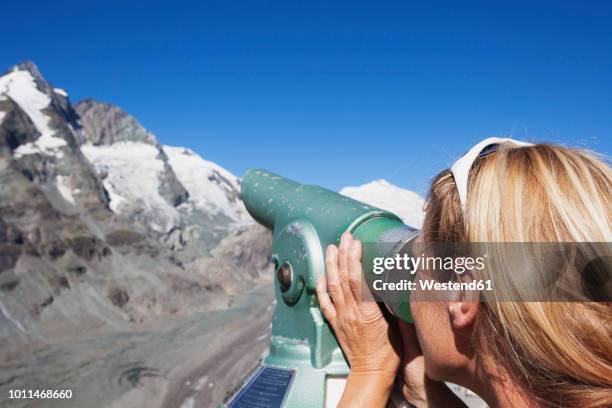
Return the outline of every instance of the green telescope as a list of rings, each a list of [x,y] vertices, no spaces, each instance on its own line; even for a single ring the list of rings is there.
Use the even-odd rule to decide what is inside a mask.
[[[363,242],[362,261],[365,280],[370,283],[374,278],[384,280],[386,276],[372,276],[374,258],[393,256],[410,244],[419,231],[404,224],[399,217],[389,212],[352,199],[321,187],[301,184],[261,169],[248,171],[242,181],[242,199],[248,211],[255,220],[273,232],[272,259],[275,269],[275,284],[276,308],[273,318],[270,350],[262,365],[245,382],[242,388],[225,404],[229,407],[253,406],[266,407],[333,407],[339,401],[349,368],[334,335],[319,309],[315,289],[317,279],[325,274],[325,247],[330,244],[338,244],[342,234],[347,231]],[[383,299],[376,299],[384,304],[390,312],[399,318],[412,322],[408,300],[401,302],[387,302]]]

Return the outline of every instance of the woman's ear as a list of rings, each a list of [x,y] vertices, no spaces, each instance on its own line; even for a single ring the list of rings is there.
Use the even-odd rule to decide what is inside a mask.
[[[471,326],[475,322],[479,307],[479,301],[476,295],[476,300],[466,299],[462,299],[459,301],[452,301],[448,302],[448,309],[451,320],[451,323],[454,329],[462,330]]]
[[[468,328],[475,322],[480,303],[480,290],[460,290],[454,292],[448,303],[448,311],[453,329],[460,330]],[[474,277],[471,271],[467,271],[458,276],[460,282],[469,283],[474,281]]]

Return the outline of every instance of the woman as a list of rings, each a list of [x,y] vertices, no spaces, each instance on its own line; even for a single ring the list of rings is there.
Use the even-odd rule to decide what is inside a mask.
[[[360,302],[361,243],[344,233],[338,248],[332,245],[326,251],[327,276],[318,282],[317,293],[322,311],[334,330],[351,368],[340,407],[370,407],[385,406],[397,377],[406,401],[416,406],[465,406],[446,386],[445,381],[456,383],[473,391],[493,407],[612,407],[612,308],[609,297],[603,302],[502,302],[504,291],[520,283],[512,273],[498,281],[491,292],[479,294],[482,302],[465,297],[434,301],[410,301],[414,325],[402,322],[388,322],[376,303]],[[487,139],[473,148],[452,167],[435,178],[428,194],[424,224],[419,240],[426,242],[611,242],[611,167],[590,152],[546,144],[531,145],[507,139]],[[580,272],[574,268],[569,281],[580,282]],[[423,279],[424,271],[418,270],[415,279]]]

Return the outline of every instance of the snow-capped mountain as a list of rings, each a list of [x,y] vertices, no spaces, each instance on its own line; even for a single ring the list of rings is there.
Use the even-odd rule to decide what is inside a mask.
[[[192,208],[217,213],[222,212],[237,222],[252,221],[239,197],[240,187],[238,180],[234,175],[214,162],[205,160],[196,153],[189,149],[164,145],[163,150],[168,158],[170,164],[178,179],[187,190],[189,194],[189,199],[188,203]]]
[[[118,142],[107,146],[97,146],[90,144],[81,145],[81,150],[93,166],[108,192],[110,209],[118,215],[124,215],[148,227],[155,232],[166,233],[180,224],[180,216],[176,205],[186,200],[187,194],[180,184],[177,194],[173,194],[168,199],[163,191],[168,189],[168,185],[163,183],[167,165],[159,155],[159,150],[153,145],[137,142]]]
[[[101,210],[107,206],[107,197],[101,185],[78,147],[78,130],[77,115],[68,100],[65,92],[53,87],[45,81],[35,65],[28,62],[15,66],[0,78],[0,155],[13,158],[15,166],[11,167],[43,187],[45,194],[52,200],[60,200],[62,204],[76,209],[85,207],[89,212]]]
[[[407,224],[416,228],[421,228],[424,218],[424,199],[416,193],[399,187],[381,179],[374,181],[355,187],[346,187],[341,190],[340,193],[349,197],[391,212],[397,215]]]
[[[162,225],[154,225],[156,230],[168,230],[180,223],[180,212],[203,211],[224,215],[237,222],[251,220],[239,198],[239,184],[236,176],[215,163],[205,160],[196,153],[186,148],[160,145],[154,134],[145,129],[135,118],[116,106],[88,99],[78,103],[75,107],[83,130],[83,136],[81,149],[103,177],[105,186],[109,192],[111,209],[117,213],[129,212],[128,203],[135,203],[137,208],[158,213],[156,220],[162,221]]]
[[[102,182],[108,194],[110,208],[113,212],[146,229],[157,233],[164,234],[182,224],[176,207],[187,200],[188,193],[177,179],[154,135],[148,131],[134,118],[115,106],[88,99],[75,105],[75,109],[79,116],[78,122],[80,126],[79,139],[80,149],[93,166],[97,175]]]
[[[109,196],[111,210],[148,230],[163,236],[174,250],[194,242],[201,248],[211,249],[230,229],[251,220],[239,198],[239,183],[235,176],[217,164],[203,159],[193,151],[180,147],[162,146],[151,132],[147,130],[133,117],[116,106],[88,99],[77,104],[75,108],[80,117],[81,131],[81,150],[94,167]]]
[[[51,98],[45,93],[37,88],[34,77],[30,71],[16,66],[12,71],[0,78],[0,100],[11,100],[18,105],[29,118],[40,135],[36,140],[19,145],[14,153],[16,157],[37,153],[44,153],[62,155],[61,148],[67,146],[67,142],[63,138],[55,136],[55,132],[49,125],[50,118],[42,112],[47,108],[51,102]],[[5,114],[3,111],[3,118]]]

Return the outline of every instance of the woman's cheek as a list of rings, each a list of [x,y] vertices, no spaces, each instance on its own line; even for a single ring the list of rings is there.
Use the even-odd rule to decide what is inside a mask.
[[[448,369],[447,364],[451,358],[448,342],[452,340],[452,334],[447,331],[448,320],[445,316],[443,303],[439,302],[419,300],[411,300],[411,310],[418,338],[425,360],[425,367],[427,375],[434,380],[441,381],[445,380]]]
[[[424,355],[426,357],[430,354],[429,350],[431,347],[431,340],[434,334],[430,331],[432,327],[431,322],[431,307],[430,302],[425,302],[420,300],[416,300],[412,296],[410,306],[415,328],[420,345]]]

